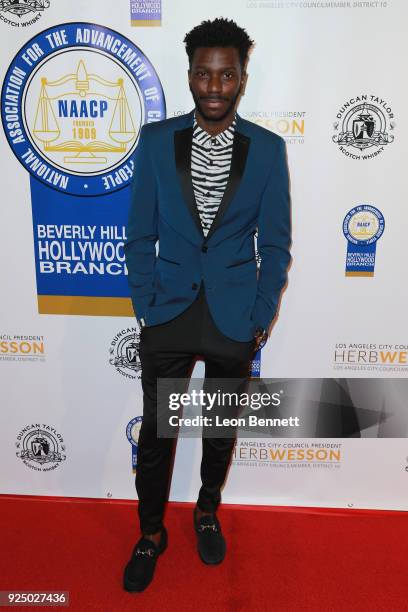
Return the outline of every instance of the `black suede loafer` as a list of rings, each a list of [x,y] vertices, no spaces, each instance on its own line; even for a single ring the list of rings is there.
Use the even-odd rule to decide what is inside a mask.
[[[125,569],[123,585],[125,590],[129,592],[142,592],[152,581],[158,556],[167,548],[168,538],[166,529],[163,527],[159,544],[157,545],[146,537],[142,537],[137,543],[133,551],[132,556]]]
[[[226,551],[226,543],[221,531],[221,527],[218,519],[215,514],[205,515],[198,519],[196,508],[194,511],[194,525],[197,537],[198,552],[201,560],[206,564],[215,565],[221,563],[224,559]]]

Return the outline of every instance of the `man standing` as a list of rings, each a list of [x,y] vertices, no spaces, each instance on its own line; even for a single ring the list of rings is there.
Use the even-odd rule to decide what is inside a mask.
[[[186,35],[185,41],[189,62],[188,81],[196,107],[190,114],[143,126],[136,152],[131,205],[125,250],[134,309],[141,329],[140,346],[143,395],[143,419],[139,437],[136,474],[136,487],[139,499],[138,509],[142,534],[125,569],[124,586],[127,591],[142,591],[152,580],[157,558],[167,547],[167,532],[163,524],[174,439],[157,438],[157,378],[188,378],[197,355],[204,359],[206,378],[246,378],[254,352],[268,339],[267,331],[275,315],[289,264],[290,224],[288,174],[283,139],[269,131],[241,118],[235,111],[247,80],[246,67],[248,52],[253,43],[246,32],[230,19],[203,22]],[[194,512],[194,522],[200,558],[207,564],[221,563],[225,555],[225,542],[216,513],[234,445],[234,438],[204,438],[201,471],[202,484]],[[258,276],[254,246],[255,231],[261,263]],[[156,256],[156,241],[160,252]]]

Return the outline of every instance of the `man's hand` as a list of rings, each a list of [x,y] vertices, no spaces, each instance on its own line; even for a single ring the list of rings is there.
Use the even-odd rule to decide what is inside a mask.
[[[255,333],[255,339],[256,341],[254,349],[255,352],[264,347],[268,339],[268,335],[267,331],[261,328],[258,328]]]

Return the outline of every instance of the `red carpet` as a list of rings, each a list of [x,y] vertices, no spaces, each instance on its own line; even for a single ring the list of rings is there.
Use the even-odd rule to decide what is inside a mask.
[[[169,533],[169,548],[159,560],[154,581],[143,594],[129,594],[122,590],[122,570],[138,537],[136,525],[136,504],[131,502],[0,496],[2,562],[0,570],[0,590],[70,590],[70,607],[65,609],[79,611],[174,610],[215,611],[329,610],[391,611],[408,610],[407,572],[408,524],[406,512],[347,511],[291,508],[223,506],[219,512],[227,542],[227,558],[221,566],[204,566],[196,554],[192,518],[192,504],[169,504],[166,521]]]

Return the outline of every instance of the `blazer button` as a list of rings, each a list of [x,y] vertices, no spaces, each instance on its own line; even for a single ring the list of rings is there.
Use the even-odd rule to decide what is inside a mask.
[[[205,245],[203,245],[201,251],[204,253],[206,253],[208,249],[209,248]]]
[[[198,284],[194,283],[192,285],[192,289],[194,290],[198,289]]]

